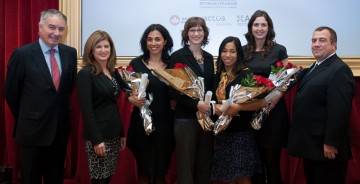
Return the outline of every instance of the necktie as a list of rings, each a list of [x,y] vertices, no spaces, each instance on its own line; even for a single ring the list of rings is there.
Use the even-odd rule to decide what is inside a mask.
[[[306,75],[307,76],[320,64],[316,63],[314,65]]]
[[[58,65],[56,59],[54,55],[55,51],[55,49],[50,49],[50,61],[51,65],[52,77],[56,90],[58,90],[58,88],[60,81],[60,73]]]

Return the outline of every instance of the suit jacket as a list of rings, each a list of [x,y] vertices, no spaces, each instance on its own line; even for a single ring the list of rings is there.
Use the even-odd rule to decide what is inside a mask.
[[[288,150],[290,154],[312,160],[316,160],[320,161],[325,160],[323,144],[326,144],[338,148],[338,154],[335,159],[345,161],[351,157],[350,143],[348,134],[349,128],[349,122],[352,105],[352,98],[355,90],[353,74],[350,68],[335,54],[324,61],[310,73],[305,75],[298,87],[296,96],[294,101],[292,122],[290,126],[290,130],[288,144]]]
[[[87,66],[80,70],[77,76],[77,83],[78,95],[82,115],[84,124],[84,130],[83,135],[85,140],[90,140],[93,145],[95,145],[105,141],[105,139],[110,139],[119,136],[124,137],[122,122],[120,118],[120,114],[117,102],[119,95],[115,96],[114,91],[109,79],[102,73],[99,75],[94,75],[90,66]],[[120,76],[116,71],[112,76],[117,80],[119,88],[124,88],[127,86]]]
[[[36,146],[47,146],[53,143],[57,132],[65,144],[67,142],[70,132],[70,112],[69,103],[72,90],[74,85],[77,68],[77,54],[76,49],[59,43],[59,50],[62,72],[58,90],[57,92],[52,80],[51,74],[42,51],[38,40],[35,42],[15,49],[10,58],[5,84],[5,97],[10,108],[15,117],[16,121],[14,129],[14,135],[18,143],[25,145]]]
[[[174,52],[171,56],[169,68],[174,68],[175,64],[178,63],[186,64],[198,77],[204,77],[205,92],[209,90],[211,91],[213,90],[214,70],[214,63],[213,56],[209,53],[203,50],[204,64],[204,73],[200,67],[189,48],[186,46]],[[176,92],[172,92],[172,96],[177,102],[175,113],[175,118],[196,118],[197,106],[199,100],[191,98],[185,95],[180,94]]]

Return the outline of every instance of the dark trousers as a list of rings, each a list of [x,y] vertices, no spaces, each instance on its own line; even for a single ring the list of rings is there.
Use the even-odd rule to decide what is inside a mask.
[[[322,161],[316,161],[305,159],[303,159],[304,167],[304,171],[307,183],[308,184],[345,184],[346,178],[347,165],[347,161],[336,161],[332,160]]]
[[[174,132],[176,143],[176,152],[177,174],[178,184],[211,184],[211,176],[213,153],[213,145],[214,137],[211,131],[206,133],[200,126],[196,119],[183,120],[179,120],[175,119],[174,126]]]
[[[62,143],[57,137],[53,144],[48,146],[34,146],[20,145],[20,156],[21,184],[42,184],[42,180],[44,184],[63,184],[64,167],[64,163],[66,151],[66,144]]]

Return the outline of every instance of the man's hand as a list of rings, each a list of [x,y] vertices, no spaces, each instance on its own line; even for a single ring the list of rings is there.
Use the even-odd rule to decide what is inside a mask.
[[[330,159],[335,159],[336,155],[337,153],[338,155],[338,149],[335,147],[324,144],[324,157]]]

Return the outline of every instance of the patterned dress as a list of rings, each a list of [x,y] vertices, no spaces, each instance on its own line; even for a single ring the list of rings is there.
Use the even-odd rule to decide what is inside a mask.
[[[260,156],[257,148],[255,132],[251,127],[250,124],[253,112],[240,111],[238,116],[233,118],[229,125],[224,132],[219,133],[215,138],[213,163],[212,176],[212,180],[226,182],[233,181],[245,176],[251,176],[256,172],[261,172]],[[241,73],[234,77],[229,77],[224,73],[216,76],[215,81],[218,86],[216,89],[217,102],[228,98],[230,87],[240,83],[241,79],[247,76],[251,72],[248,70],[243,70]]]
[[[90,178],[93,179],[101,179],[108,178],[116,172],[117,163],[117,159],[120,151],[121,141],[120,143],[121,137],[120,135],[110,139],[105,137],[104,142],[106,150],[106,156],[100,156],[95,153],[93,145],[90,140],[85,140],[85,153],[86,151],[88,161]],[[104,82],[108,85],[112,87],[112,92],[117,99],[120,93],[120,88],[115,78],[109,79],[108,77],[104,77],[104,74],[101,74]]]

